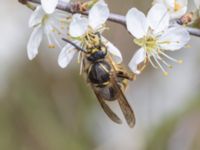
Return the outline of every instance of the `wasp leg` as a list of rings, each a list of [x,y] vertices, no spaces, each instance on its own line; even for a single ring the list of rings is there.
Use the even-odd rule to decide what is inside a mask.
[[[136,79],[136,75],[130,71],[128,70],[124,67],[120,65],[121,66],[116,67],[116,73],[117,77],[123,78],[128,80],[132,81]]]
[[[126,72],[127,71],[118,71],[117,73],[117,77],[123,78],[131,81],[135,80],[136,78],[135,74]]]
[[[132,81],[136,79],[136,75],[130,71],[128,70],[124,67],[120,65],[119,64],[117,68],[116,66],[116,76],[118,80],[118,83],[121,88],[121,89],[124,93],[126,89],[127,89],[129,81]]]
[[[113,61],[111,56],[109,55],[108,54],[108,59],[109,61],[112,65],[117,77],[123,78],[128,80],[132,81],[136,79],[136,75],[130,71],[126,68],[119,64],[117,64]]]

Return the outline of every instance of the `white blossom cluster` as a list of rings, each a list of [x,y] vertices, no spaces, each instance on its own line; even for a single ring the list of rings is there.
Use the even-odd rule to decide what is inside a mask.
[[[178,63],[182,63],[184,61],[175,59],[168,55],[165,51],[174,51],[179,50],[186,46],[190,39],[190,36],[186,28],[175,23],[175,20],[183,16],[187,11],[188,0],[154,0],[153,5],[146,16],[144,13],[135,8],[131,8],[126,15],[126,20],[127,30],[132,34],[134,43],[138,45],[140,48],[134,55],[129,64],[130,69],[136,74],[140,74],[141,71],[144,65],[149,62],[154,68],[160,68],[165,75],[168,75],[166,68],[171,68],[171,65],[165,59]],[[59,67],[65,68],[71,61],[78,52],[71,44],[62,45],[62,37],[72,40],[77,45],[82,46],[85,36],[91,32],[98,32],[101,34],[106,29],[105,24],[109,17],[110,13],[108,6],[104,0],[99,0],[91,6],[87,17],[80,14],[71,14],[57,10],[58,0],[41,0],[41,7],[39,4],[29,19],[29,25],[33,30],[27,46],[28,58],[31,60],[37,56],[39,47],[44,36],[46,36],[49,44],[49,48],[59,47],[61,50],[58,60]],[[104,37],[100,35],[107,48],[109,53],[113,56],[114,61],[117,63],[122,63],[123,59],[120,50]],[[194,0],[197,10],[200,6],[200,0]],[[70,0],[65,0],[66,4],[70,2]]]

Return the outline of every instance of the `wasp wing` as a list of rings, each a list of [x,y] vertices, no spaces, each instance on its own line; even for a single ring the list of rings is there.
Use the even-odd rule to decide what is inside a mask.
[[[106,103],[105,101],[98,92],[97,89],[96,91],[94,86],[93,89],[93,90],[100,104],[104,111],[111,120],[119,124],[122,124],[122,122],[120,118],[114,113]]]
[[[133,128],[135,125],[136,121],[135,116],[133,110],[127,100],[121,88],[118,83],[117,76],[117,68],[118,68],[116,63],[112,60],[112,57],[108,56],[107,58],[110,63],[112,66],[113,70],[111,74],[110,75],[110,81],[113,87],[117,92],[118,90],[118,96],[117,96],[118,98],[117,99],[124,116],[126,120],[126,121],[131,128]]]
[[[133,128],[135,124],[135,116],[133,110],[127,100],[119,85],[118,84],[114,75],[112,75],[111,78],[111,83],[112,83],[114,88],[118,91],[118,97],[117,99],[121,109],[126,120],[126,121],[131,128]]]

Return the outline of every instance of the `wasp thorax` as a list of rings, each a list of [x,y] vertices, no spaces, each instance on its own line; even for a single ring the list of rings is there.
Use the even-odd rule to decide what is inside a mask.
[[[145,50],[149,52],[151,52],[156,49],[157,45],[157,41],[155,37],[151,36],[149,36],[139,39],[134,39],[134,42],[138,45],[142,47],[144,47]]]

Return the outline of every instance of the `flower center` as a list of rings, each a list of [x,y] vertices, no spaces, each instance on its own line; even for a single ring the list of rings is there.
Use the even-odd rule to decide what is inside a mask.
[[[179,11],[182,7],[182,5],[178,2],[175,0],[174,6],[174,10],[175,12]]]
[[[151,52],[156,49],[157,45],[157,41],[155,37],[151,36],[149,36],[139,39],[134,39],[134,42],[138,45],[144,48],[147,52]]]

